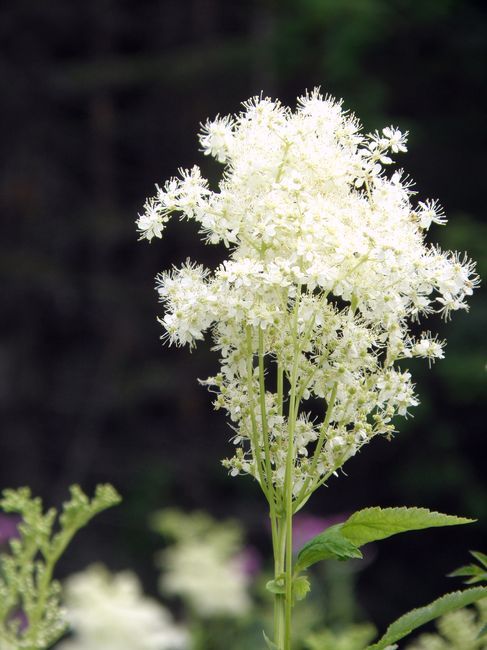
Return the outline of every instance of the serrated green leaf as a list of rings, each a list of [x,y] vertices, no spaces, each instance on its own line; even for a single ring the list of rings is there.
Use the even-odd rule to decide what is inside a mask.
[[[409,612],[398,619],[387,628],[386,632],[380,640],[374,644],[367,647],[366,650],[384,650],[387,646],[400,640],[419,627],[441,616],[469,605],[483,598],[487,597],[487,587],[477,587],[461,591],[453,592],[445,595],[427,605]]]
[[[342,535],[358,547],[370,542],[375,541],[389,537],[399,533],[433,527],[456,525],[470,523],[476,520],[453,516],[431,511],[425,508],[409,508],[405,507],[391,508],[372,507],[356,512],[343,524],[341,529]]]
[[[363,558],[362,554],[355,544],[353,543],[342,534],[342,524],[338,524],[328,528],[305,544],[298,554],[297,562],[295,566],[295,572],[297,573],[322,560],[330,559],[345,560],[353,558]]]
[[[279,650],[278,646],[269,639],[264,630],[263,632],[263,637],[266,643],[267,647],[271,650]]]
[[[311,589],[310,582],[306,576],[301,576],[294,578],[292,587],[293,599],[297,601],[300,601],[306,598]]]

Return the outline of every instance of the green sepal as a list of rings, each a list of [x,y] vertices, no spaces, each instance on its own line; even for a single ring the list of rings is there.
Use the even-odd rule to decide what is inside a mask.
[[[269,639],[264,630],[263,632],[263,637],[266,643],[267,647],[271,650],[279,650],[278,646]]]
[[[328,528],[305,544],[299,553],[295,567],[295,574],[322,560],[330,559],[345,560],[353,558],[363,558],[362,554],[355,544],[345,537],[342,533],[343,524],[338,524]]]
[[[413,610],[402,616],[389,626],[384,634],[379,641],[374,644],[367,647],[366,650],[384,650],[390,645],[403,638],[419,627],[450,612],[455,611],[471,604],[483,598],[487,597],[487,587],[477,587],[461,591],[453,592],[445,595],[425,606]]]

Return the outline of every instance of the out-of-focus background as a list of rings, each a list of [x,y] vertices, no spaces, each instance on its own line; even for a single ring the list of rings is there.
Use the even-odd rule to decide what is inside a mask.
[[[66,574],[100,558],[114,569],[135,567],[149,592],[156,592],[153,556],[161,541],[147,526],[152,511],[172,505],[186,510],[205,509],[218,518],[238,517],[244,524],[249,542],[265,557],[270,552],[264,500],[248,478],[229,478],[219,461],[229,453],[229,429],[222,414],[211,411],[211,397],[195,380],[215,372],[216,359],[203,344],[192,353],[162,347],[153,277],[161,270],[190,256],[211,266],[222,251],[200,244],[193,225],[172,222],[163,241],[138,242],[134,221],[147,195],[181,166],[198,165],[216,183],[220,169],[198,151],[196,132],[207,117],[238,111],[240,102],[261,91],[294,105],[296,96],[315,86],[339,98],[360,117],[367,131],[391,124],[410,131],[409,150],[399,162],[416,181],[420,198],[439,198],[451,220],[446,228],[432,227],[432,237],[445,247],[466,251],[477,260],[480,274],[487,278],[485,203],[487,12],[482,0],[230,0],[91,0],[84,2],[17,0],[0,8],[0,182],[2,310],[0,348],[0,487],[29,485],[49,503],[60,504],[73,481],[90,490],[97,481],[111,481],[124,496],[123,505],[96,520],[80,537],[60,567]],[[459,313],[439,330],[449,340],[445,359],[429,370],[426,363],[413,364],[421,404],[410,421],[400,421],[395,441],[376,440],[345,467],[348,475],[333,481],[310,501],[307,511],[317,516],[335,515],[370,505],[418,505],[480,519],[475,525],[408,535],[382,543],[358,578],[357,591],[362,609],[380,626],[404,611],[458,585],[444,575],[467,560],[467,549],[487,550],[487,494],[485,446],[485,377],[487,308],[480,289],[471,300],[471,314]]]

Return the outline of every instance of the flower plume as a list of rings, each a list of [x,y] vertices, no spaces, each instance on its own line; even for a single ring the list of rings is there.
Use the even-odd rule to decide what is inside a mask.
[[[221,359],[221,372],[204,382],[216,392],[215,407],[227,410],[235,432],[236,454],[224,462],[232,474],[250,473],[265,487],[283,485],[289,440],[296,451],[292,469],[295,498],[303,497],[323,482],[375,435],[392,433],[394,415],[404,415],[417,404],[410,373],[397,367],[398,360],[411,357],[442,358],[444,344],[428,332],[413,337],[410,324],[437,312],[448,318],[454,310],[467,309],[466,299],[479,282],[472,261],[424,242],[430,225],[446,223],[445,213],[435,200],[416,201],[410,183],[401,171],[387,172],[395,156],[406,151],[407,134],[392,125],[371,134],[363,134],[359,120],[337,101],[315,90],[300,97],[294,111],[269,98],[256,97],[244,103],[242,113],[206,122],[199,137],[203,152],[225,165],[218,191],[212,191],[197,166],[180,172],[149,199],[137,225],[143,238],[161,237],[172,212],[196,221],[207,243],[223,243],[229,250],[228,259],[212,271],[189,262],[158,277],[158,291],[166,311],[160,320],[170,344],[193,346],[209,330]],[[305,403],[313,397],[323,406],[321,419],[308,414]]]

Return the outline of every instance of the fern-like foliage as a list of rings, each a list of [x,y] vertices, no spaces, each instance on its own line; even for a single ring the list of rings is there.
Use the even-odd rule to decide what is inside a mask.
[[[50,647],[63,633],[66,627],[65,618],[60,602],[60,585],[52,576],[56,564],[75,534],[82,528],[98,513],[120,502],[120,497],[111,485],[99,485],[91,501],[76,484],[70,488],[70,499],[64,504],[60,515],[54,508],[44,511],[41,498],[32,497],[29,487],[3,490],[0,507],[4,512],[18,514],[21,519],[18,529],[19,537],[11,540],[9,552],[0,553],[0,650],[43,650]]]

